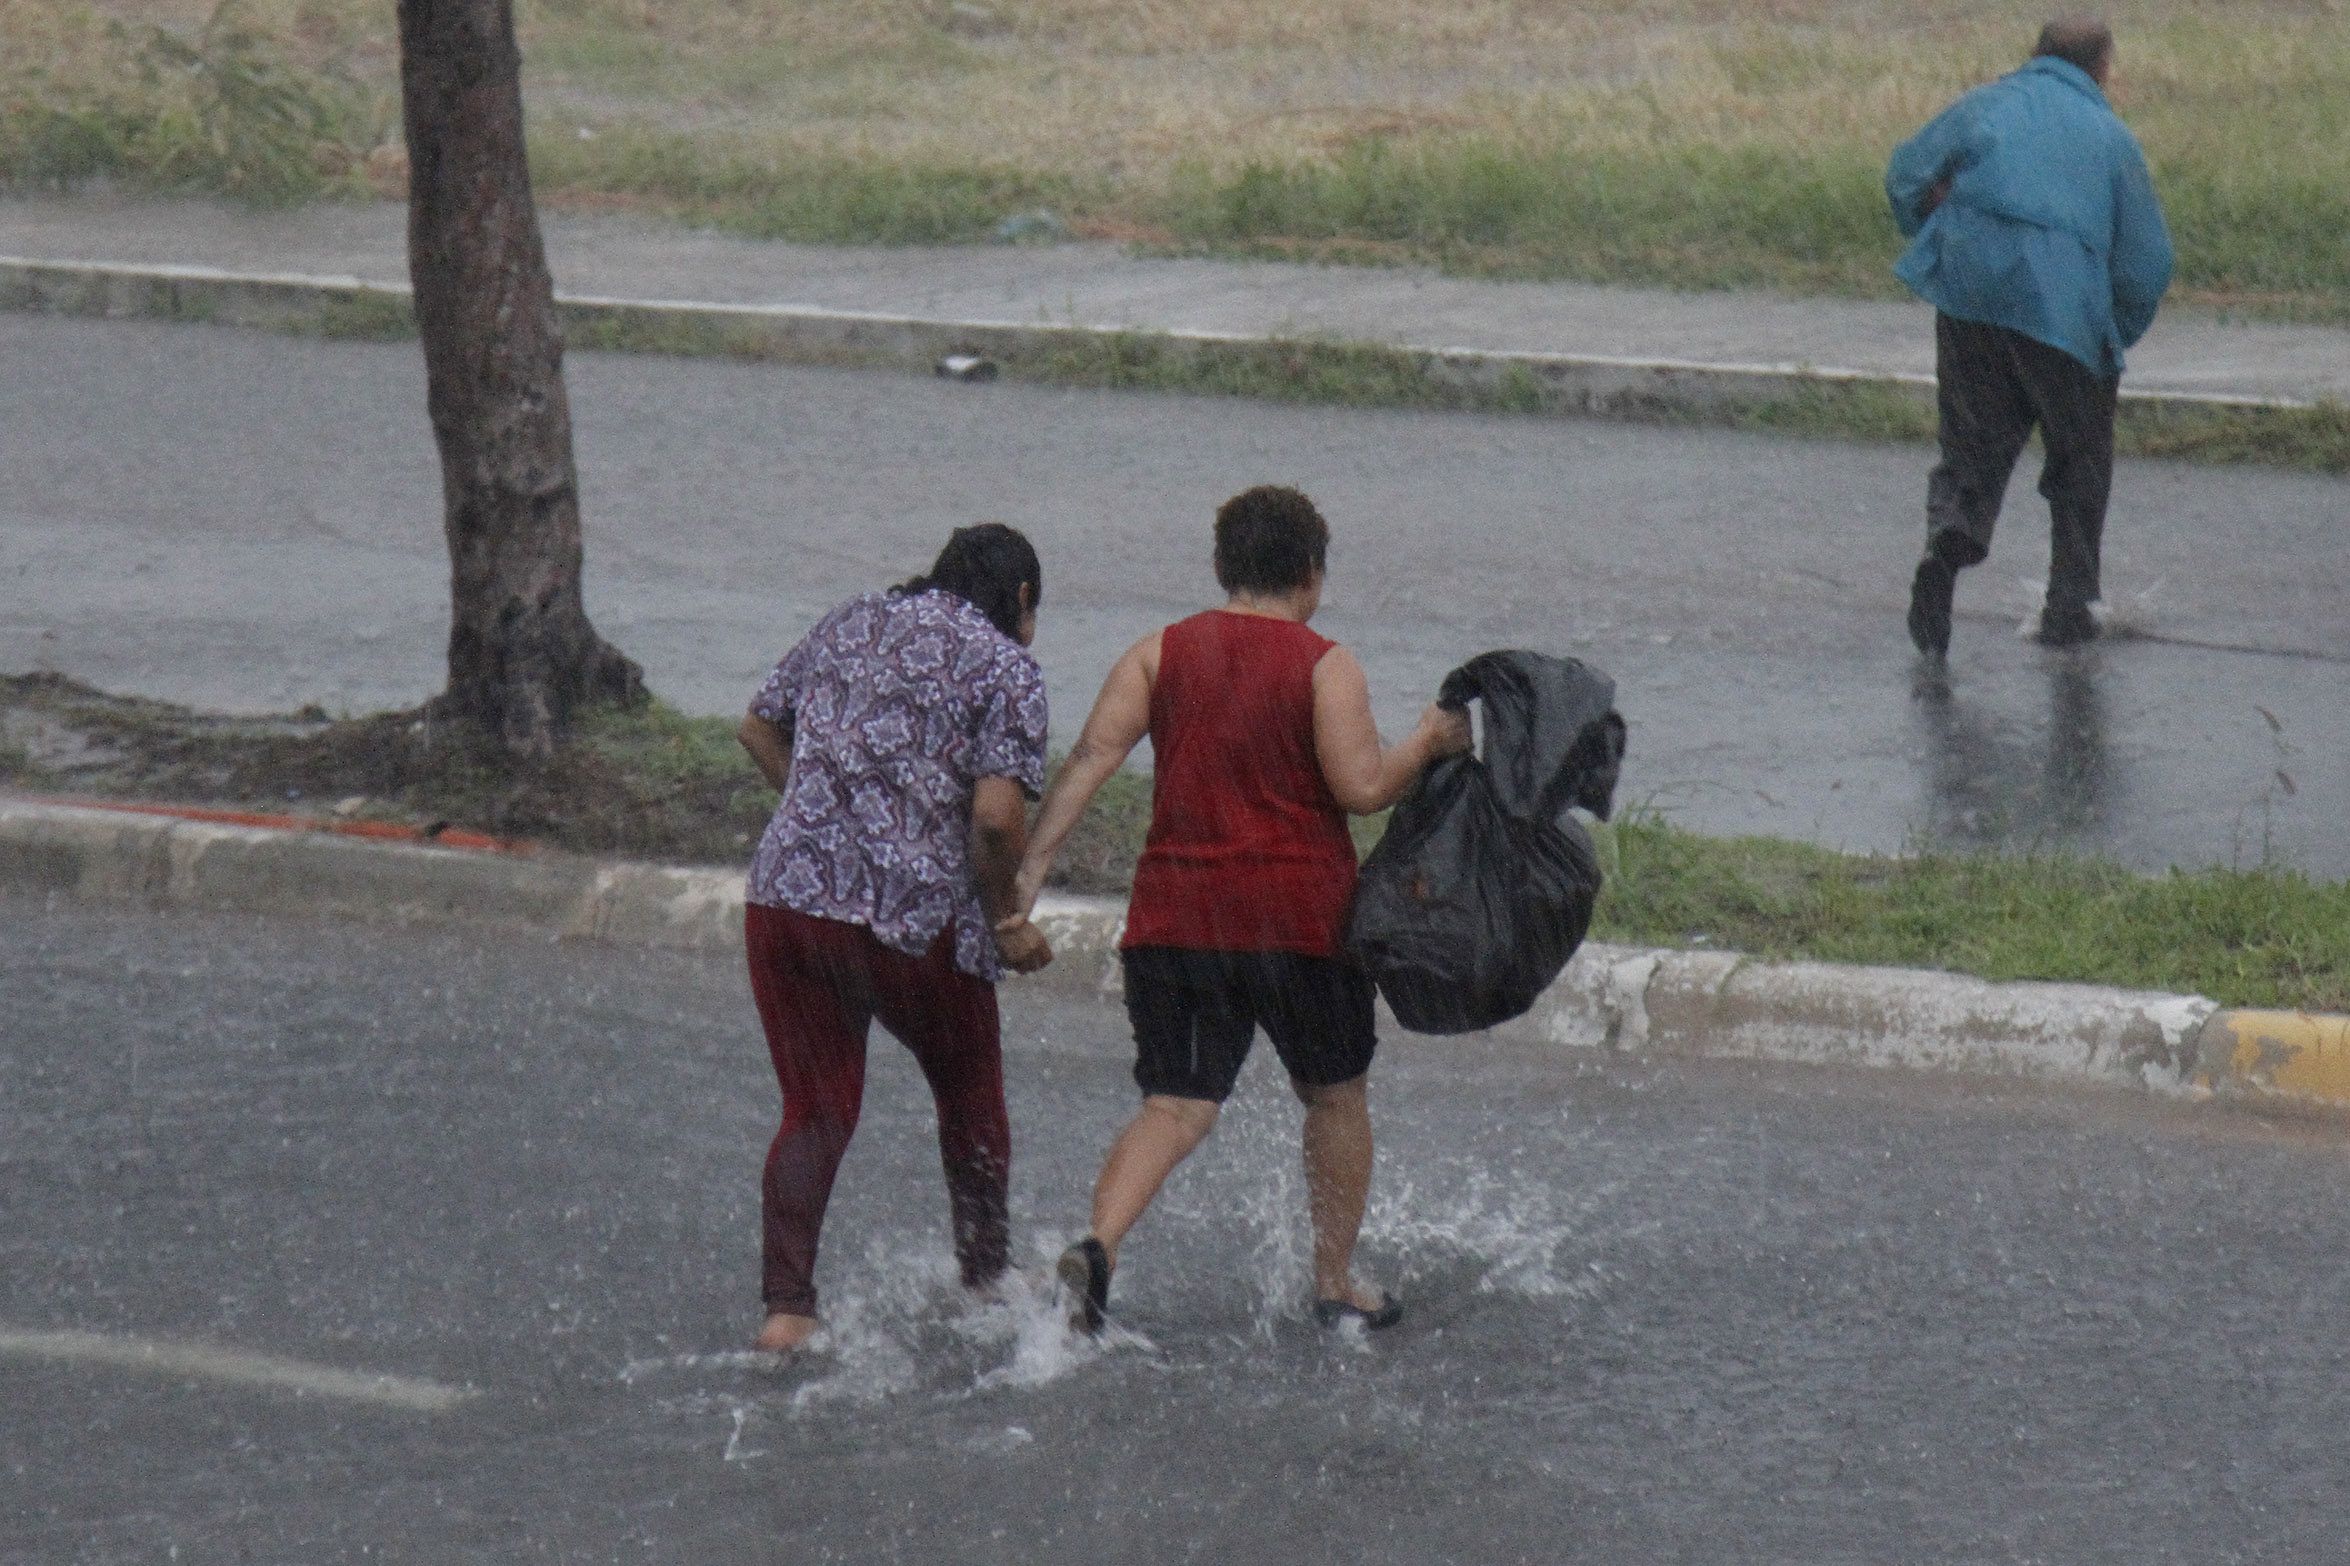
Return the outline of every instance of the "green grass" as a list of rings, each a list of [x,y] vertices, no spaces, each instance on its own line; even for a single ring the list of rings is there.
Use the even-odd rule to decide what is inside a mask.
[[[326,293],[319,304],[315,320],[316,335],[330,339],[365,341],[397,341],[414,337],[417,331],[412,304],[403,297],[371,290],[351,293]]]
[[[1995,979],[2061,980],[2200,993],[2234,1006],[2350,1011],[2350,883],[2323,884],[2291,871],[2215,869],[2147,876],[2100,858],[1933,853],[1905,857],[1855,856],[1776,838],[1706,838],[1637,815],[1595,833],[1608,879],[1592,930],[1595,938],[1649,945],[1706,945],[1771,957],[1945,969]]]
[[[749,236],[811,243],[909,245],[987,240],[1004,217],[1023,210],[1071,206],[1076,190],[1071,180],[982,162],[904,160],[851,154],[803,155],[713,135],[696,136],[627,123],[606,127],[588,142],[557,127],[531,137],[533,178],[542,188],[572,188],[647,198],[690,220]]]
[[[1689,144],[1637,149],[1526,145],[1473,136],[1396,144],[1379,137],[1347,145],[1329,160],[1253,163],[1221,175],[1196,165],[1182,171],[1157,215],[1182,247],[1335,260],[1416,260],[1483,275],[1706,289],[1773,288],[1801,294],[1901,297],[1890,269],[1903,244],[1882,195],[1883,149],[1845,146],[1806,152],[1785,147]],[[2178,288],[2238,304],[2241,313],[2350,321],[2350,190],[2327,175],[2271,170],[2257,178],[2210,160],[2225,149],[2198,147],[2157,162],[2157,178],[2179,254]]]
[[[2117,428],[2117,447],[2123,454],[2210,463],[2251,463],[2350,474],[2350,405],[2329,399],[2304,409],[2126,405]]]
[[[154,25],[131,27],[87,5],[59,7],[52,24],[71,41],[47,61],[31,48],[0,63],[0,187],[68,189],[102,177],[149,190],[223,195],[259,205],[283,205],[363,189],[359,165],[390,123],[388,99],[347,77],[298,64],[237,0],[221,0],[206,24],[189,35]]]
[[[1220,177],[1197,165],[1181,171],[1162,216],[1178,239],[1205,248],[1286,248],[1344,259],[1346,241],[1394,245],[1397,254],[1483,274],[1704,288],[1780,287],[1802,292],[1891,295],[1899,288],[1886,272],[1900,242],[1885,205],[1878,159],[1851,149],[1804,156],[1758,147],[1681,146],[1650,151],[1523,146],[1477,137],[1395,143],[1377,137],[1346,146],[1327,162],[1252,163]]]

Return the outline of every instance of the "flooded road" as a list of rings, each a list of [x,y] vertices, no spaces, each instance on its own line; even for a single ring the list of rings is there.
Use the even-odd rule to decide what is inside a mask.
[[[832,603],[924,568],[951,525],[997,517],[1028,529],[1043,555],[1047,594],[1038,642],[1064,747],[1114,656],[1146,630],[1219,599],[1208,564],[1213,505],[1251,482],[1298,482],[1317,498],[1336,530],[1321,628],[1363,655],[1383,723],[1400,730],[1450,667],[1489,647],[1519,645],[1582,657],[1615,675],[1633,741],[1620,795],[1710,832],[1764,831],[1883,851],[1926,841],[2109,851],[2136,865],[2284,862],[2330,878],[2350,874],[2350,484],[2320,475],[2123,462],[2106,541],[2106,589],[2125,635],[2082,652],[2051,654],[2017,638],[2046,562],[2047,522],[2026,457],[1991,562],[1963,577],[1948,681],[1922,678],[1901,623],[1919,540],[1929,450],[1563,421],[1271,406],[1240,401],[941,383],[903,375],[581,353],[569,360],[587,530],[587,594],[599,627],[645,665],[652,688],[691,712],[737,713],[763,671]],[[438,480],[415,345],[306,342],[205,327],[0,317],[0,670],[60,669],[108,688],[231,710],[370,709],[417,702],[442,684],[448,596]]]
[[[775,1096],[742,978],[731,961],[387,928],[103,912],[0,902],[0,1559],[903,1561],[2322,1561],[2337,1557],[2350,1475],[2338,1417],[2350,1394],[2350,1168],[2340,1127],[1950,1078],[1535,1056],[1473,1041],[1390,1041],[1372,1075],[1381,1152],[1362,1270],[1406,1298],[1407,1322],[1367,1343],[1311,1327],[1292,1102],[1258,1058],[1216,1133],[1129,1242],[1104,1346],[1075,1344],[1027,1284],[977,1303],[954,1286],[927,1096],[906,1054],[877,1038],[864,1123],[843,1172],[818,1271],[830,1324],[817,1352],[780,1368],[737,1352],[756,1325],[756,1181]],[[1016,1258],[1037,1273],[1077,1226],[1100,1151],[1132,1105],[1119,1015],[1017,987],[1006,991]]]

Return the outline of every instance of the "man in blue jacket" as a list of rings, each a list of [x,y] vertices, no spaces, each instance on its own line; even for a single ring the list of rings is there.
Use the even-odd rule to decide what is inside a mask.
[[[1908,629],[1921,654],[1947,655],[1956,572],[1985,559],[2012,467],[2036,425],[2047,451],[2039,488],[2052,510],[2051,560],[2038,640],[2065,647],[2094,637],[2101,537],[2111,482],[2118,383],[2125,351],[2146,332],[2171,277],[2173,251],[2141,150],[2102,94],[2113,56],[2113,37],[2103,21],[2083,18],[2050,22],[2023,68],[1964,95],[1895,152],[1886,177],[1887,195],[1902,232],[1912,240],[1895,273],[1936,310],[1940,461],[1928,481],[1926,554],[1913,579]]]

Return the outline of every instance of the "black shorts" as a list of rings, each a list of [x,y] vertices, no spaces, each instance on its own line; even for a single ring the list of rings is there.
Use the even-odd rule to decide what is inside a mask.
[[[1375,1051],[1374,984],[1366,973],[1343,959],[1278,952],[1201,951],[1166,947],[1134,947],[1122,951],[1126,1004],[1137,1047],[1136,1080],[1143,1093],[1222,1102],[1231,1092],[1261,1023],[1290,1076],[1309,1087],[1349,1082],[1367,1071]]]

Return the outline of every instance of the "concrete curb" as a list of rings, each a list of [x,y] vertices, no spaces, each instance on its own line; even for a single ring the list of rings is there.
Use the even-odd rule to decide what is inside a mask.
[[[1731,953],[1643,949],[1588,943],[1530,1012],[1485,1037],[1562,1050],[1954,1071],[2313,1107],[2350,1107],[2350,1018],[2223,1011],[2206,998],[2058,983],[1998,983],[1943,973],[1802,962],[1762,963]],[[0,890],[91,902],[486,927],[670,949],[740,950],[743,883],[740,871],[606,862],[571,855],[482,852],[0,797]],[[1121,992],[1116,944],[1124,923],[1120,901],[1048,895],[1036,915],[1059,955],[1042,975],[1013,981],[1109,1000]]]
[[[748,305],[559,295],[558,302],[572,347],[930,371],[950,353],[981,357],[1014,378],[1069,384],[1203,389],[1269,388],[1299,400],[1341,400],[1678,422],[1897,410],[1930,433],[1935,391],[1933,377],[1799,364],[1717,363],[1254,336],[1230,333],[1125,330],[984,320],[941,320],[787,305]],[[249,273],[186,265],[134,265],[0,256],[0,308],[58,314],[203,322],[338,338],[386,339],[412,333],[411,290],[347,277]],[[2125,411],[2194,410],[2287,417],[2314,405],[2291,399],[2123,391]],[[1337,375],[1356,391],[1331,393]]]

